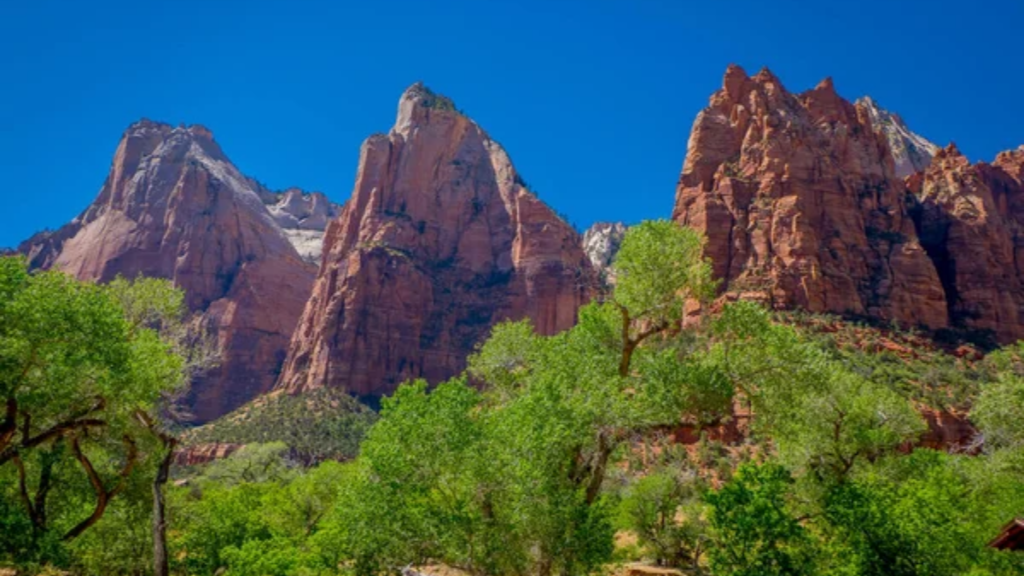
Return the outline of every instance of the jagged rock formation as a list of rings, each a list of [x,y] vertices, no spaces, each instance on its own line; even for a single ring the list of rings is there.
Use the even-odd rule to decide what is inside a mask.
[[[875,131],[883,134],[888,141],[893,156],[895,167],[895,175],[900,178],[904,178],[927,168],[935,155],[939,150],[938,146],[910,130],[901,117],[882,108],[869,96],[866,96],[856,100],[857,107],[867,111]]]
[[[953,144],[939,151],[928,169],[907,179],[909,188],[916,198],[916,205],[912,211],[921,241],[932,257],[945,290],[951,325],[956,328],[991,333],[998,342],[1008,342],[1024,337],[1024,148],[999,154],[993,163],[970,164]]]
[[[323,262],[310,300],[294,336],[279,386],[292,392],[332,385],[369,398],[392,392],[401,381],[418,376],[436,382],[457,374],[464,366],[466,358],[497,321],[530,317],[539,332],[548,334],[573,326],[578,307],[588,299],[595,279],[577,233],[524,187],[505,151],[474,122],[457,111],[452,101],[416,84],[401,96],[396,123],[390,133],[371,136],[362,145],[354,191],[339,217],[327,229]]]
[[[341,207],[329,201],[322,192],[307,193],[297,188],[291,188],[281,192],[272,192],[261,190],[260,195],[274,219],[281,227],[285,234],[302,257],[308,261],[318,264],[321,257],[324,233],[329,222],[339,215]]]
[[[53,232],[37,234],[19,248],[36,268],[58,268],[81,279],[104,282],[118,275],[169,278],[185,291],[187,307],[203,316],[201,322],[216,334],[221,353],[220,365],[193,383],[189,403],[197,420],[204,421],[225,413],[271,387],[278,376],[290,336],[311,289],[315,268],[301,259],[248,180],[230,163],[207,129],[200,126],[176,127],[144,120],[128,128],[119,144],[109,176],[94,203],[72,222]]]
[[[830,78],[803,94],[790,94],[767,68],[751,78],[738,66],[730,66],[721,87],[694,122],[672,218],[703,232],[708,240],[706,251],[725,290],[765,301],[777,307],[800,307],[812,311],[856,315],[940,328],[949,323],[945,297],[936,269],[922,246],[905,205],[905,186],[896,175],[887,139],[875,131],[868,109],[852,105],[837,94]]]
[[[614,258],[620,247],[626,232],[626,226],[620,222],[613,223],[597,222],[587,229],[583,236],[583,248],[594,268],[610,283],[614,283],[614,274],[611,268]]]

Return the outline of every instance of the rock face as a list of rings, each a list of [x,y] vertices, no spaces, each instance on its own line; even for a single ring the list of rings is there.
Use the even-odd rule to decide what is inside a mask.
[[[210,443],[200,445],[188,446],[181,448],[175,452],[174,463],[177,466],[192,466],[204,464],[229,457],[232,454],[245,447],[243,444],[221,443]]]
[[[927,168],[940,148],[933,143],[910,130],[901,117],[882,108],[869,96],[866,96],[856,100],[857,107],[867,111],[875,131],[883,134],[888,142],[893,156],[895,167],[895,175],[900,178],[904,178]]]
[[[341,207],[330,202],[324,194],[319,192],[308,193],[296,188],[291,188],[282,192],[261,191],[260,195],[275,220],[301,256],[308,261],[318,264],[321,258],[324,233],[329,222],[339,215]]]
[[[592,225],[583,235],[583,248],[594,268],[610,283],[614,283],[614,275],[611,266],[624,238],[626,231],[626,226],[621,223],[598,222]]]
[[[294,336],[279,386],[293,392],[333,385],[368,398],[392,392],[403,380],[420,376],[434,383],[452,376],[464,367],[466,358],[497,321],[530,317],[539,332],[549,334],[573,326],[578,307],[587,301],[596,278],[574,230],[524,187],[504,150],[475,123],[455,110],[452,102],[417,83],[401,96],[396,124],[389,134],[370,136],[362,146],[354,191],[339,217],[327,227],[323,261],[313,291]]]
[[[991,333],[997,342],[1008,342],[1024,337],[1024,148],[999,154],[994,162],[971,165],[953,144],[937,153],[929,169],[908,179],[908,186],[918,202],[912,211],[922,243],[934,260],[946,294],[951,325],[956,328]]]
[[[247,179],[227,159],[208,130],[200,126],[178,127],[142,120],[124,132],[109,175],[94,203],[75,220],[54,232],[37,234],[18,248],[36,268],[57,268],[84,280],[106,282],[119,275],[131,278],[140,275],[171,279],[186,292],[187,307],[202,315],[201,323],[216,333],[221,352],[221,365],[193,383],[189,403],[197,420],[205,421],[225,413],[272,387],[279,373],[288,342],[311,288],[316,268],[302,260]]]
[[[767,69],[750,78],[740,67],[732,66],[727,70],[722,87],[695,120],[677,193],[673,218],[706,234],[708,241],[706,251],[725,290],[765,301],[777,307],[800,307],[815,312],[831,312],[940,328],[949,324],[944,289],[908,215],[904,182],[897,177],[887,138],[875,130],[869,110],[840,98],[829,78],[803,94],[790,94]]]

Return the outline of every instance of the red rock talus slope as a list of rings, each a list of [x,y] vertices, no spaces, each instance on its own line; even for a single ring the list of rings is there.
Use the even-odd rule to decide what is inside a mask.
[[[505,151],[471,120],[455,110],[452,102],[416,84],[401,96],[396,124],[389,134],[371,136],[362,146],[353,195],[326,231],[323,261],[313,292],[294,336],[279,386],[293,393],[323,386],[342,387],[363,397],[384,395],[408,378],[423,377],[435,383],[462,370],[466,357],[497,321],[530,317],[539,331],[548,334],[573,326],[579,306],[587,300],[595,277],[575,231],[523,187]]]
[[[109,175],[96,200],[83,214],[56,232],[39,234],[19,247],[35,267],[61,269],[84,280],[109,281],[118,275],[169,278],[185,291],[189,309],[203,313],[203,321],[216,332],[222,355],[220,366],[193,384],[190,405],[197,420],[204,421],[225,413],[272,387],[278,375],[290,337],[310,291],[316,267],[302,261],[251,185],[228,160],[205,127],[175,127],[143,120],[128,129],[119,145]]]
[[[800,307],[813,311],[858,315],[941,328],[949,322],[943,287],[935,268],[918,239],[912,219],[908,215],[904,182],[895,176],[892,155],[885,137],[873,128],[868,111],[839,97],[829,79],[803,94],[790,94],[767,69],[750,78],[740,67],[729,67],[721,89],[712,96],[709,106],[697,116],[689,141],[686,160],[677,190],[673,219],[702,231],[708,237],[707,253],[726,290],[764,300],[777,307]]]
[[[994,162],[972,164],[951,144],[939,152],[925,171],[908,178],[908,186],[918,202],[912,213],[917,223],[921,241],[932,256],[945,289],[952,326],[991,332],[998,341],[1005,342],[1024,337],[1024,148],[999,154]]]

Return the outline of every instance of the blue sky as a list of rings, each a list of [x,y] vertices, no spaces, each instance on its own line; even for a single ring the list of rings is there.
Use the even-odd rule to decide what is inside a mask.
[[[361,140],[391,127],[401,90],[418,79],[451,98],[508,149],[518,169],[546,201],[582,228],[597,220],[635,220],[669,216],[691,122],[720,82],[727,63],[736,62],[752,73],[768,65],[791,91],[805,90],[831,75],[840,93],[851,99],[868,94],[905,118],[914,130],[942,145],[953,139],[971,159],[985,159],[1024,143],[1024,75],[1020,75],[1020,30],[1024,20],[1024,3],[1019,0],[962,2],[861,0],[856,2],[631,0],[319,1],[204,1],[4,0],[0,5],[0,163],[5,196],[0,213],[0,246],[15,244],[40,228],[60,226],[87,206],[100,188],[122,130],[139,118],[206,125],[241,170],[275,188],[293,186],[321,190],[340,203],[350,195]]]

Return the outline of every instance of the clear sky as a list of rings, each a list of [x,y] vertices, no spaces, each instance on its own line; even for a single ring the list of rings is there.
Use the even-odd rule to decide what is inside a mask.
[[[998,151],[1024,144],[1020,34],[1024,20],[1024,1],[855,1],[519,0],[322,0],[131,0],[1,0],[0,5],[0,165],[5,196],[0,207],[0,246],[13,245],[40,228],[60,226],[85,208],[100,189],[121,132],[137,118],[206,125],[241,170],[275,188],[293,186],[321,190],[340,203],[350,195],[361,140],[392,125],[400,92],[417,79],[451,98],[508,150],[519,171],[547,202],[582,228],[597,220],[635,220],[669,216],[690,126],[732,61],[752,73],[768,65],[793,92],[811,88],[824,76],[832,76],[840,93],[850,99],[869,93],[883,106],[904,116],[912,129],[942,145],[953,139],[970,158],[991,160]]]

